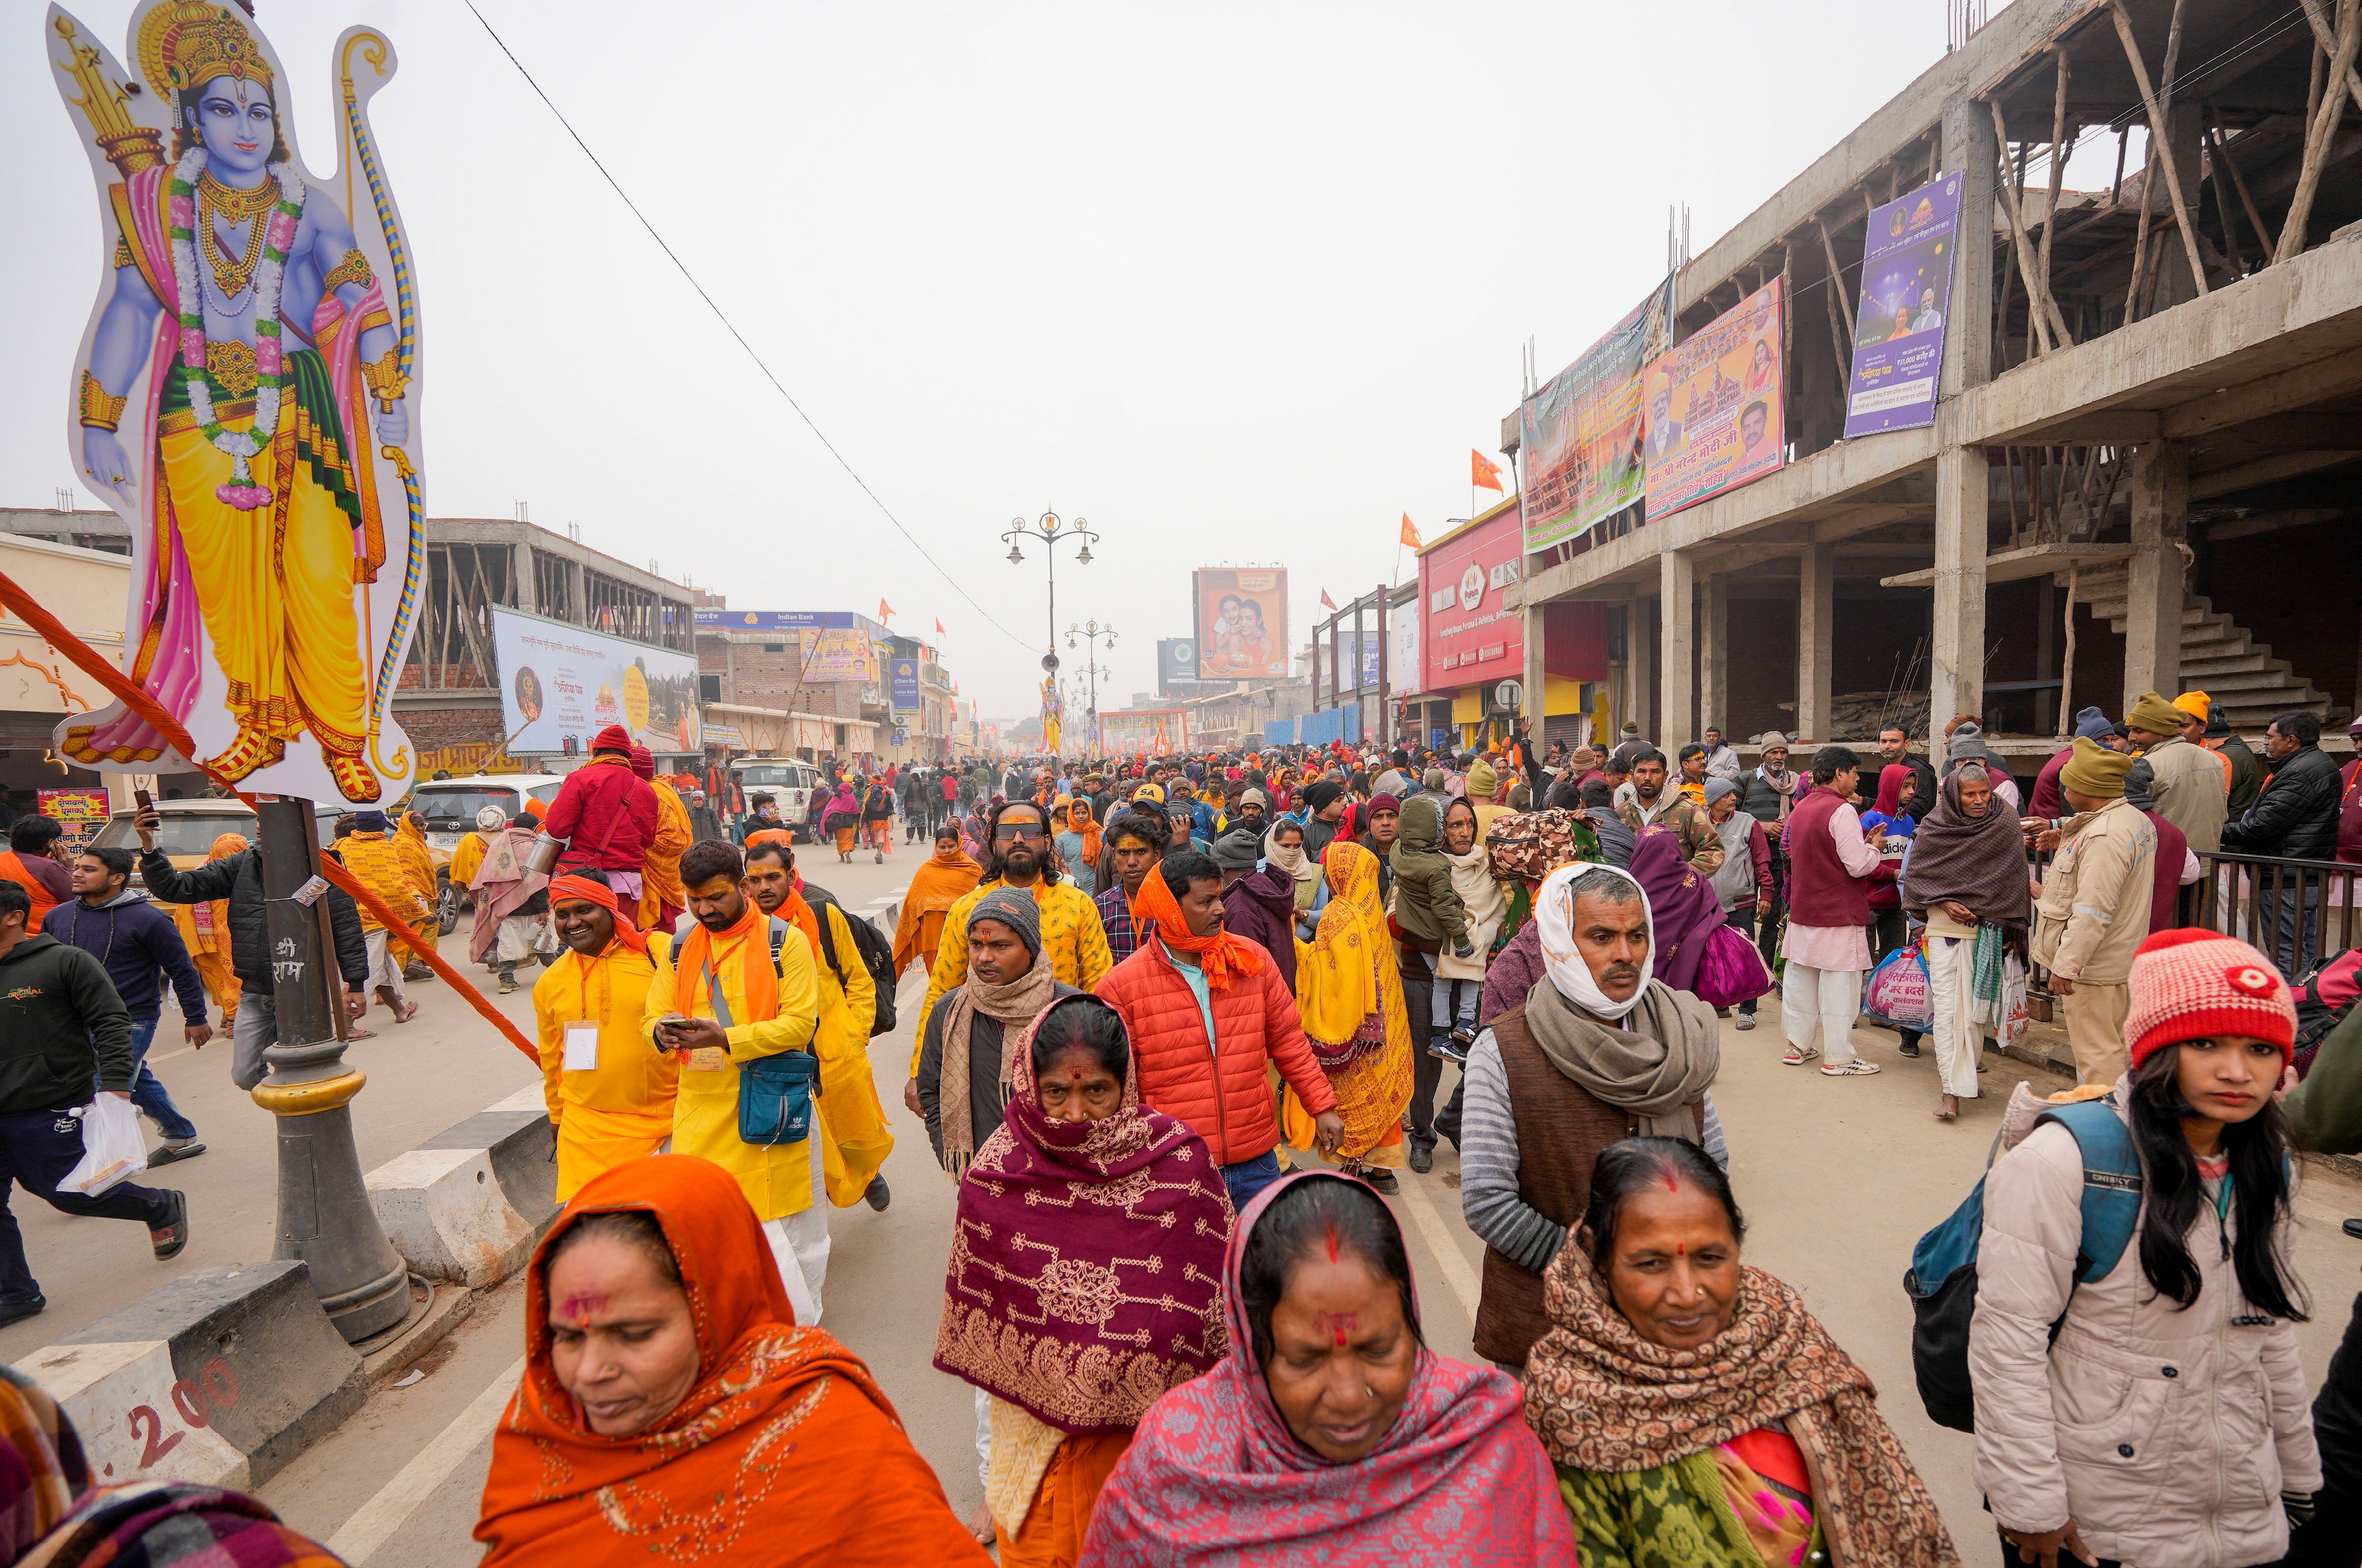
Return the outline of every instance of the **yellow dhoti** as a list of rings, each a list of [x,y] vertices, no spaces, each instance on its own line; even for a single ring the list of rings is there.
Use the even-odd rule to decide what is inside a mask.
[[[866,1050],[844,1057],[822,1057],[817,1112],[822,1137],[823,1180],[832,1204],[846,1208],[859,1201],[894,1147]]]
[[[217,449],[184,410],[160,421],[158,442],[166,496],[219,667],[226,679],[226,700],[243,731],[281,743],[307,730],[331,753],[359,757],[366,734],[366,685],[354,591],[357,564],[353,519],[321,482],[314,463],[297,453],[297,435],[313,422],[290,386],[284,391],[279,436],[248,461],[253,482],[276,497],[258,511],[240,511],[218,498],[217,489],[234,482],[234,459]],[[225,429],[249,429],[253,417],[250,399],[215,405]]]
[[[577,1103],[566,1105],[557,1133],[557,1198],[563,1203],[592,1178],[624,1163],[657,1153],[672,1135],[674,1118],[669,1101],[653,1112],[605,1110]]]

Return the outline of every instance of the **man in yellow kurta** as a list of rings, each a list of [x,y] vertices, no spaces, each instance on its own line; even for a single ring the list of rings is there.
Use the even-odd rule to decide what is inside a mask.
[[[669,954],[657,963],[644,1009],[642,1028],[660,1049],[676,1054],[681,1070],[675,1104],[673,1152],[710,1159],[734,1175],[762,1226],[800,1325],[818,1321],[829,1249],[825,1209],[815,1202],[824,1137],[778,1145],[748,1144],[739,1138],[740,1063],[781,1053],[813,1048],[821,1003],[816,966],[807,943],[785,940],[792,929],[764,915],[743,889],[744,867],[737,846],[716,841],[693,845],[681,860],[690,917],[679,925]]]
[[[425,836],[425,818],[415,812],[403,812],[393,843],[401,860],[403,875],[425,906],[425,917],[413,925],[422,950],[433,950],[440,932],[437,881],[429,845]],[[427,973],[422,962],[417,973],[406,974],[406,978],[424,978]]]
[[[338,841],[334,848],[349,871],[409,925],[425,917],[415,889],[403,869],[398,850],[390,838],[384,812],[366,808],[355,813],[356,831]],[[359,905],[370,969],[367,982],[376,998],[392,1010],[397,1022],[406,1022],[417,1011],[417,1003],[407,1001],[403,990],[403,964],[384,924],[366,902]]]
[[[815,957],[821,1004],[814,1048],[822,1064],[817,1110],[824,1138],[822,1152],[827,1195],[837,1208],[866,1199],[875,1210],[884,1211],[891,1198],[879,1169],[894,1145],[875,1087],[866,1047],[876,1014],[876,984],[863,962],[847,914],[833,899],[808,900],[789,845],[767,837],[745,850],[745,888],[763,913],[788,921],[801,933]]]
[[[1042,807],[1026,801],[1011,801],[993,812],[983,880],[947,911],[930,983],[913,1028],[914,1047],[904,1100],[916,1115],[919,1044],[923,1042],[928,1016],[940,999],[964,983],[967,967],[966,920],[974,905],[995,888],[1008,886],[1031,890],[1042,915],[1043,956],[1050,960],[1056,981],[1088,990],[1114,966],[1104,928],[1093,900],[1051,867],[1047,815]]]
[[[649,780],[658,806],[655,835],[645,853],[643,892],[639,906],[639,920],[645,929],[665,928],[688,906],[679,871],[680,857],[693,841],[695,833],[685,805],[672,784],[660,779]]]
[[[563,1203],[591,1178],[617,1165],[657,1152],[673,1134],[679,1062],[654,1047],[641,1025],[652,980],[670,948],[666,933],[640,933],[620,913],[618,897],[602,882],[579,875],[559,878],[550,888],[552,920],[568,952],[551,963],[533,989],[546,1106],[557,1132],[557,1198]]]

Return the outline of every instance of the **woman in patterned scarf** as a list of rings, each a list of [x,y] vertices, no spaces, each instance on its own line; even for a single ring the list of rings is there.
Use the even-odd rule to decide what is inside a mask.
[[[1377,892],[1379,863],[1374,856],[1340,834],[1323,856],[1323,873],[1330,891],[1309,952],[1298,955],[1297,1001],[1307,1038],[1335,1094],[1346,1133],[1337,1151],[1345,1172],[1390,1195],[1400,1189],[1394,1171],[1407,1162],[1401,1119],[1413,1091],[1415,1065],[1407,1005],[1385,915]],[[1313,1147],[1311,1121],[1291,1088],[1283,1102],[1284,1129],[1293,1147]]]
[[[1826,1333],[1791,1286],[1738,1261],[1744,1225],[1724,1174],[1698,1147],[1681,1140],[1642,1137],[1612,1143],[1596,1161],[1584,1221],[1545,1275],[1550,1329],[1527,1363],[1526,1415],[1555,1463],[1584,1563],[1696,1568],[1750,1562],[1859,1568],[1954,1568],[1959,1561],[1933,1501],[1876,1406],[1871,1380]]]
[[[1101,1486],[1131,1443],[1134,1426],[1159,1395],[1210,1368],[1222,1355],[1221,1266],[1232,1219],[1226,1190],[1205,1142],[1182,1122],[1141,1106],[1129,1037],[1118,1012],[1095,996],[1076,993],[1053,1003],[1028,1030],[1011,1057],[1011,1093],[1003,1120],[963,1177],[934,1364],[990,1397],[987,1496],[1005,1568],[1073,1568]]]
[[[1506,1373],[1442,1358],[1425,1347],[1403,1234],[1386,1205],[1365,1187],[1328,1171],[1286,1176],[1253,1198],[1241,1217],[1224,1262],[1228,1353],[1212,1371],[1164,1395],[1142,1419],[1131,1446],[1101,1493],[1081,1561],[1085,1568],[1174,1568],[1209,1563],[1257,1568],[1319,1562],[1331,1568],[1529,1568],[1573,1564],[1573,1540],[1545,1456],[1519,1416],[1518,1386]]]

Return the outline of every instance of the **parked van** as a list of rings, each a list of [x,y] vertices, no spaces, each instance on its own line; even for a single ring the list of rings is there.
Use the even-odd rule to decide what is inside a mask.
[[[746,798],[759,792],[771,795],[793,838],[804,839],[804,823],[813,791],[821,787],[820,770],[813,765],[793,757],[775,758],[745,757],[730,764],[732,775]],[[746,812],[752,814],[751,798]]]
[[[546,809],[554,801],[564,781],[560,775],[534,773],[471,776],[420,782],[410,796],[405,808],[424,817],[425,834],[437,864],[437,911],[447,933],[455,929],[467,899],[465,888],[452,889],[447,875],[448,859],[464,835],[476,830],[477,814],[485,805],[498,806],[513,823],[528,797]]]

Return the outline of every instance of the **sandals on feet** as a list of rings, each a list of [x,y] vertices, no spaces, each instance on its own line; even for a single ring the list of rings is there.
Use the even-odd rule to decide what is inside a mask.
[[[1792,1045],[1785,1053],[1782,1058],[1783,1065],[1800,1066],[1807,1064],[1820,1057],[1821,1052],[1816,1048],[1810,1050],[1802,1050]]]

